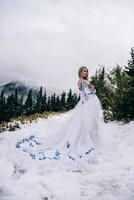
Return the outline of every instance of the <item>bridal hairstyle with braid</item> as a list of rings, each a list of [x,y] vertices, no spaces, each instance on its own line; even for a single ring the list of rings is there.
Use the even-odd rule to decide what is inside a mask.
[[[88,69],[87,70],[89,69],[85,66],[81,66],[78,71],[78,75],[80,79],[81,77],[81,73],[84,68]],[[86,79],[88,79],[87,77]]]

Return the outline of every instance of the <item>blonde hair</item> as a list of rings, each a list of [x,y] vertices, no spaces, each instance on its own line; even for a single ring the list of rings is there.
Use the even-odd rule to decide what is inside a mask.
[[[78,71],[78,75],[80,79],[81,77],[81,73],[84,68],[89,69],[85,66],[81,66]]]

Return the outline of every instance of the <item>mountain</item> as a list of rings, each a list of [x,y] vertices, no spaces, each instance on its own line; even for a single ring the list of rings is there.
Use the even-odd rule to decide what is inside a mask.
[[[5,92],[5,96],[7,96],[15,91],[16,88],[18,91],[18,95],[21,96],[23,95],[24,97],[24,99],[27,95],[30,89],[32,89],[33,93],[33,97],[36,97],[37,94],[41,86],[41,84],[39,87],[39,85],[35,83],[30,81],[25,81],[26,80],[22,81],[10,81],[4,84],[0,85],[0,93],[3,89]],[[51,96],[52,94],[56,93],[56,95],[59,95],[63,92],[60,90],[55,88],[42,86],[43,91],[44,93],[46,89],[47,96]]]

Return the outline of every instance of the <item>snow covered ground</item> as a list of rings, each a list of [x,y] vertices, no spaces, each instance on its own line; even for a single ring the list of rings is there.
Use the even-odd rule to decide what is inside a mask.
[[[65,113],[58,116],[52,116],[47,119],[41,119],[37,122],[21,125],[21,129],[17,130],[13,132],[7,131],[0,134],[0,200],[45,200],[49,199],[60,200],[134,200],[134,122],[124,125],[120,123],[111,122],[102,124],[100,135],[101,141],[102,139],[101,147],[98,151],[98,163],[94,164],[85,164],[78,167],[74,164],[73,166],[69,166],[64,165],[58,161],[44,160],[34,160],[26,153],[15,147],[17,141],[30,135],[43,136],[43,133],[48,131],[53,128],[54,132],[67,118],[69,114]]]

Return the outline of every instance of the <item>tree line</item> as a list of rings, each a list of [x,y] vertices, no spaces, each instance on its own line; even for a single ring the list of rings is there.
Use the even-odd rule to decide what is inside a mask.
[[[126,66],[122,67],[118,64],[109,71],[103,66],[101,66],[98,71],[97,69],[95,75],[91,77],[92,81],[92,83],[96,86],[97,90],[97,95],[100,99],[103,107],[105,120],[115,120],[124,121],[128,122],[134,119],[134,47],[132,47],[130,51],[130,59],[128,59],[128,62]]]
[[[3,121],[10,121],[11,118],[17,117],[23,115],[29,115],[37,113],[42,113],[46,111],[52,111],[56,112],[63,111],[67,111],[73,108],[80,99],[80,94],[79,97],[76,93],[72,93],[72,91],[70,88],[69,92],[62,92],[61,96],[54,94],[50,96],[47,96],[46,91],[44,93],[41,86],[40,89],[36,97],[37,98],[33,98],[32,89],[30,89],[25,101],[23,96],[19,97],[17,89],[11,94],[6,97],[5,98],[4,91],[3,89],[0,95],[0,122]]]

